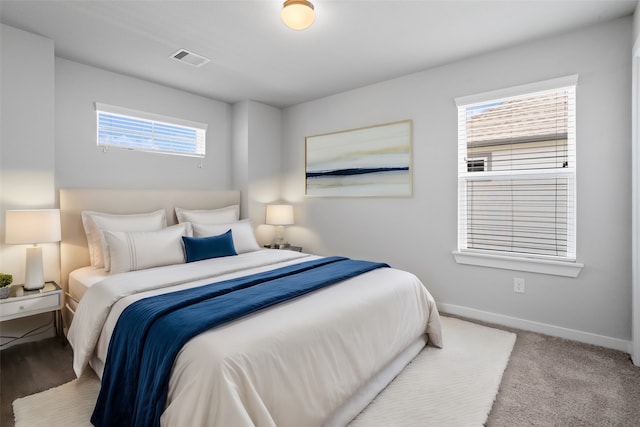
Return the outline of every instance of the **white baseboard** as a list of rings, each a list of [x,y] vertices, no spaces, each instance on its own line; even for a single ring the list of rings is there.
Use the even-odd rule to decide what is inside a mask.
[[[567,339],[617,350],[627,353],[631,353],[631,341],[624,340],[590,333],[566,328],[494,313],[446,303],[437,303],[438,309],[442,314],[449,314],[461,316],[468,318],[534,332]]]

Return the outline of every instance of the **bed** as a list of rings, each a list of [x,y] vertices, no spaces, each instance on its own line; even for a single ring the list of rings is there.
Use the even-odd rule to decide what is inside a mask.
[[[357,275],[260,311],[251,312],[191,338],[180,349],[171,365],[166,395],[158,421],[163,426],[203,425],[236,426],[345,426],[428,344],[441,346],[440,322],[434,300],[419,279],[409,272],[376,266]],[[92,266],[81,215],[84,210],[123,215],[165,209],[168,229],[179,226],[175,213],[176,207],[194,210],[215,210],[238,204],[240,197],[236,191],[161,191],[60,189],[62,232],[61,252],[62,280],[67,297],[67,319],[72,322],[67,336],[74,350],[74,369],[79,376],[91,368],[102,379],[110,352],[126,360],[119,348],[109,348],[120,317],[134,306],[157,295],[182,295],[186,292],[199,292],[207,286],[216,286],[292,269],[307,269],[306,265],[334,262],[328,258],[293,251],[266,249],[254,246],[233,256],[205,258],[191,263],[179,262],[128,271],[120,266],[132,260],[118,258],[119,251],[112,250],[111,273]],[[235,247],[243,249],[244,242],[234,240]],[[188,227],[203,230],[201,225],[195,224]],[[336,263],[353,261],[336,258]],[[107,233],[110,239],[118,233]]]

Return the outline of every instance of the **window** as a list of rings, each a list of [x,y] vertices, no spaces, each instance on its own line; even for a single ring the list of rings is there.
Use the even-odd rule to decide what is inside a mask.
[[[457,99],[458,111],[458,194],[458,253],[464,253],[567,262],[574,262],[576,258],[575,177],[576,170],[575,139],[575,89],[577,75],[501,91]]]
[[[205,153],[207,125],[195,122],[98,103],[96,103],[97,127],[97,145],[104,147],[115,147],[135,150],[187,156],[204,157]]]
[[[487,170],[488,162],[488,157],[481,157],[476,156],[472,157],[467,157],[466,161],[467,165],[467,172],[482,172]]]

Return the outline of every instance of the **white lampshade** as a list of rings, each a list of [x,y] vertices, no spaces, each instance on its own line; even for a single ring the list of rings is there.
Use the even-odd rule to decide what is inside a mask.
[[[61,241],[60,213],[58,209],[42,209],[40,210],[12,210],[6,211],[5,234],[5,242],[8,244],[35,244]],[[36,246],[27,248],[25,278],[24,289],[28,290],[41,289],[44,285],[44,278],[42,248]]]
[[[312,3],[306,0],[286,0],[283,5],[283,8],[281,12],[281,19],[285,25],[294,30],[303,30],[312,25],[315,20],[315,16],[314,7]]]
[[[267,205],[266,210],[266,224],[271,225],[289,225],[294,224],[293,215],[293,205]]]
[[[60,216],[60,211],[57,209],[41,209],[39,210],[10,210],[6,211],[5,243],[10,244],[34,244],[60,241],[61,237]]]

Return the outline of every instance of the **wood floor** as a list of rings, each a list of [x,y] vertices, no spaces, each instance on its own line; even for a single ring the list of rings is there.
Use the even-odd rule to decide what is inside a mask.
[[[75,376],[72,367],[72,359],[73,355],[71,347],[66,343],[62,343],[60,339],[56,337],[17,345],[0,351],[0,402],[1,406],[0,427],[14,427],[14,421],[12,403],[15,399],[54,387],[72,380]]]

